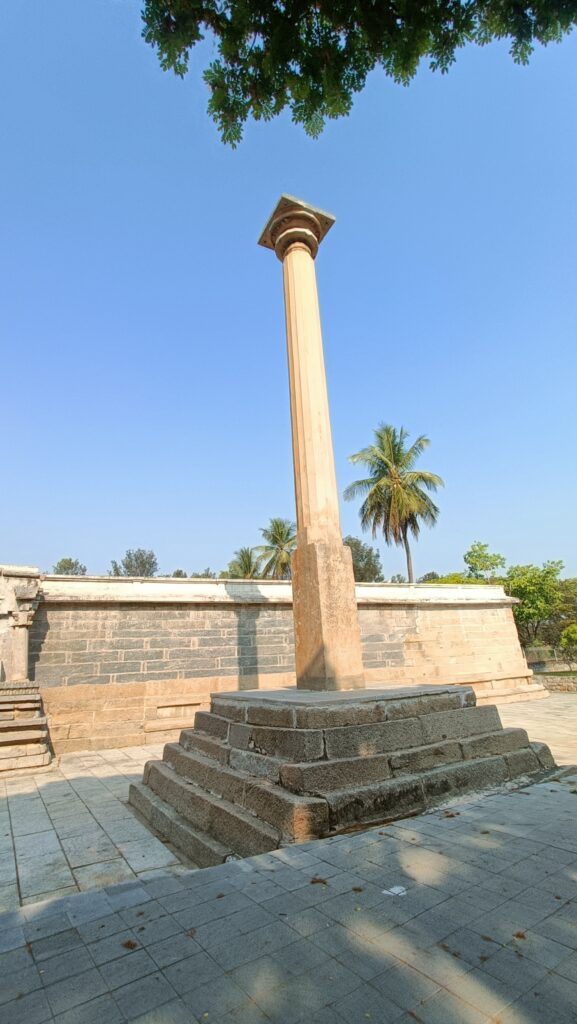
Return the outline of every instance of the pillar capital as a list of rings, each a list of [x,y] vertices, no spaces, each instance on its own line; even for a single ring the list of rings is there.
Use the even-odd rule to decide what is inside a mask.
[[[282,194],[259,239],[258,244],[273,250],[282,263],[289,248],[294,245],[300,245],[306,248],[314,260],[320,243],[335,222],[335,217],[331,214],[316,208],[295,197]]]

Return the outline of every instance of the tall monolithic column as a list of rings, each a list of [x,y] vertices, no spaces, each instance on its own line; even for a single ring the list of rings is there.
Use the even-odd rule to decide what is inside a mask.
[[[360,688],[365,686],[351,551],[342,542],[336,481],[314,261],[320,243],[334,222],[334,217],[284,194],[279,201],[258,242],[274,251],[283,264],[283,269],[297,522],[297,546],[292,565],[297,687],[310,690],[343,690]]]

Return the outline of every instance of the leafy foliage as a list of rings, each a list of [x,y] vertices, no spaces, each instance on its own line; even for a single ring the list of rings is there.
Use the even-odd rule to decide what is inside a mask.
[[[499,554],[490,552],[488,545],[479,541],[475,541],[463,557],[470,576],[476,579],[490,579],[494,578],[498,569],[504,569],[506,562],[505,557]]]
[[[194,579],[217,579],[217,574],[210,567],[206,567],[206,568],[200,571],[192,571],[189,578]]]
[[[229,564],[227,569],[221,576],[234,579],[251,579],[260,578],[261,574],[261,565],[263,556],[258,554],[254,548],[248,547],[242,547],[234,553],[234,557]]]
[[[172,574],[172,578],[187,578],[187,574],[185,570],[179,568],[175,570]]]
[[[577,21],[577,0],[422,0],[417,4],[399,0],[250,0],[143,0],[144,39],[156,49],[162,68],[183,77],[188,71],[192,49],[208,36],[216,54],[203,75],[210,92],[208,108],[225,142],[238,145],[247,119],[270,120],[288,106],[294,121],[313,137],[321,132],[326,118],[337,118],[350,112],[355,94],[363,89],[369,72],[378,67],[396,83],[408,85],[423,60],[434,70],[446,72],[455,60],[458,49],[468,43],[486,44],[495,39],[508,39],[514,62],[527,63],[536,43],[559,42]]]
[[[352,553],[354,577],[356,582],[383,582],[384,578],[382,568],[380,556],[377,549],[363,542],[361,539],[349,535],[344,538],[344,544],[350,547]]]
[[[437,582],[440,578],[439,574],[434,571],[432,571],[425,574],[417,579],[417,583],[424,583],[422,584]]]
[[[86,566],[84,565],[77,559],[67,557],[59,560],[54,566],[52,571],[56,575],[85,576],[87,572]]]
[[[521,642],[525,645],[533,644],[539,639],[543,626],[558,610],[561,602],[559,576],[564,564],[560,561],[547,561],[542,568],[535,565],[522,565],[512,566],[508,569],[504,583],[507,593],[519,599],[520,604],[514,606],[514,614]]]
[[[577,623],[573,623],[564,629],[561,635],[559,645],[566,662],[570,668],[577,663]]]
[[[140,549],[128,549],[120,564],[113,560],[111,564],[111,568],[110,575],[115,576],[138,577],[154,577],[158,572],[158,562],[153,550]]]
[[[559,602],[556,608],[541,628],[540,637],[544,643],[554,647],[558,647],[562,635],[566,627],[577,622],[577,578],[567,578],[558,581]]]
[[[255,549],[257,554],[264,564],[262,571],[262,576],[277,579],[291,579],[291,558],[296,546],[296,524],[290,520],[279,518],[271,518],[268,527],[261,528],[260,532],[265,543]]]
[[[394,584],[404,584],[408,581],[405,576],[401,574],[394,574],[391,578],[390,582]]]
[[[346,500],[351,500],[358,496],[365,496],[359,512],[363,530],[371,529],[374,538],[381,529],[388,546],[392,543],[404,546],[407,560],[407,572],[409,583],[414,582],[412,562],[409,543],[409,534],[418,538],[421,523],[432,527],[436,522],[440,511],[426,492],[434,492],[444,483],[440,477],[432,473],[415,469],[415,463],[430,444],[430,440],[421,434],[409,448],[407,441],[409,435],[402,426],[399,432],[393,426],[381,424],[374,433],[374,444],[350,456],[350,461],[364,466],[368,471],[368,477],[356,481],[347,487],[344,495]]]

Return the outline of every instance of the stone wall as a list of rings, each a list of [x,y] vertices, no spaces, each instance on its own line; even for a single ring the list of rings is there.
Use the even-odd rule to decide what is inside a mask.
[[[542,682],[548,691],[556,692],[577,693],[577,674],[565,673],[550,674],[544,673],[539,675],[539,682]]]
[[[176,738],[181,728],[191,725],[195,711],[208,706],[210,692],[294,685],[291,584],[274,582],[151,579],[145,580],[45,576],[40,580],[40,601],[30,630],[29,674],[40,686],[55,751],[126,745]],[[534,684],[520,648],[512,614],[512,602],[499,587],[358,584],[356,591],[368,684],[473,683],[480,703],[545,695],[543,688]]]

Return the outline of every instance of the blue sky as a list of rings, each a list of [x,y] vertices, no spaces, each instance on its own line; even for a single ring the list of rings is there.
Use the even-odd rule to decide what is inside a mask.
[[[239,150],[224,148],[207,114],[199,53],[185,82],[160,71],[155,54],[140,38],[139,4],[130,0],[24,0],[1,8],[0,325],[3,430],[0,517],[0,562],[32,563],[46,570],[61,556],[79,557],[93,573],[102,573],[130,547],[153,548],[163,570],[223,568],[239,545],[259,543],[259,529],[272,515],[294,516],[281,265],[255,242],[280,192],[288,192],[336,213],[337,223],[322,246],[317,265],[337,471],[341,491],[356,475],[346,456],[367,444],[380,420],[430,436],[432,445],[422,464],[445,478],[438,526],[423,532],[414,554],[416,573],[461,569],[463,552],[477,538],[506,555],[510,563],[563,559],[568,573],[577,574],[575,445],[576,341],[577,36],[536,52],[529,67],[515,67],[503,45],[463,51],[447,77],[424,70],[407,90],[374,73],[349,118],[329,124],[320,140],[311,141],[285,117],[267,125],[249,125]],[[386,575],[404,570],[403,552],[380,545]],[[342,503],[343,532],[359,533],[357,506]]]

